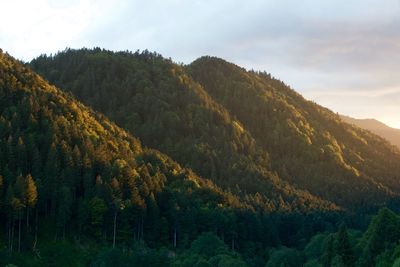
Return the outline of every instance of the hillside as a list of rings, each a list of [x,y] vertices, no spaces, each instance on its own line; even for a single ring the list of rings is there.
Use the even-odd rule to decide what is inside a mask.
[[[306,100],[283,83],[264,73],[250,72],[217,58],[203,57],[188,66],[180,66],[155,54],[146,51],[142,53],[110,52],[98,49],[85,50],[67,50],[52,57],[42,56],[32,61],[31,66],[50,81],[65,90],[70,91],[85,103],[107,115],[119,125],[137,135],[145,145],[158,149],[205,177],[209,177],[220,186],[233,192],[258,192],[264,197],[270,196],[270,192],[282,192],[284,197],[299,191],[297,187],[303,189],[302,196],[307,191],[347,208],[367,208],[384,203],[389,199],[398,196],[400,189],[397,179],[400,168],[400,152],[392,147],[384,140],[366,131],[342,123],[339,117],[330,111]]]
[[[184,123],[175,120],[175,129],[167,130],[164,118],[155,121],[163,125],[157,135],[151,124],[126,122],[129,133],[116,125],[103,115],[83,105],[72,96],[51,85],[24,65],[0,51],[0,225],[5,231],[0,232],[0,265],[14,264],[18,266],[183,266],[300,266],[374,266],[379,263],[389,266],[399,263],[398,230],[399,216],[384,208],[374,218],[364,233],[339,224],[338,220],[354,225],[366,225],[369,217],[360,210],[355,218],[339,211],[336,205],[291,186],[288,181],[307,187],[298,177],[289,177],[289,170],[300,171],[299,165],[287,167],[286,173],[281,170],[282,160],[294,165],[291,157],[296,154],[304,164],[314,151],[310,147],[319,145],[319,131],[327,129],[341,151],[342,161],[319,158],[327,164],[319,166],[322,173],[335,168],[350,169],[340,164],[354,164],[346,155],[356,149],[364,160],[374,160],[378,152],[382,157],[391,156],[397,161],[398,150],[379,137],[340,121],[336,114],[304,99],[282,83],[263,73],[248,72],[220,59],[213,59],[232,69],[223,73],[232,81],[236,80],[234,72],[240,73],[239,84],[229,84],[227,90],[243,100],[234,102],[244,111],[249,97],[260,116],[259,124],[262,128],[266,114],[257,104],[259,95],[271,105],[290,119],[281,122],[275,133],[284,153],[252,131],[251,118],[243,117],[230,106],[235,98],[228,95],[221,99],[214,93],[220,89],[217,83],[205,86],[207,79],[203,75],[221,75],[215,63],[203,65],[179,66],[154,54],[117,53],[121,58],[114,58],[115,54],[107,51],[78,50],[93,56],[97,66],[100,55],[111,68],[141,59],[145,62],[132,72],[146,70],[137,77],[146,90],[136,89],[143,95],[151,91],[157,98],[135,103],[142,108],[153,107],[138,115],[160,117],[154,110],[161,105],[170,112],[174,112],[187,123],[191,123],[183,114],[192,115],[188,106],[200,110],[187,133]],[[182,145],[179,140],[187,137],[186,146],[197,140],[229,162],[236,164],[245,159],[241,173],[260,187],[247,187],[235,171],[235,167],[229,167],[229,173],[237,175],[235,179],[218,170],[211,180],[203,178],[159,151],[144,147],[131,133],[143,131],[146,124],[151,144],[162,147],[161,140],[167,136]],[[371,175],[371,183],[363,182],[369,169],[365,166],[351,181],[339,180],[333,191],[355,181],[358,185],[350,189],[359,194],[372,193],[361,207],[370,207],[396,195],[395,188],[391,192],[374,187],[379,179]],[[109,93],[108,98],[119,103],[133,101],[136,97],[120,100],[112,90],[129,94],[131,84],[123,78],[125,86],[95,86],[92,96],[102,98],[96,92]],[[247,137],[252,141],[253,149],[223,149],[227,142],[218,145],[211,140],[214,134],[216,139],[225,138],[236,145],[241,145]],[[280,127],[288,131],[294,125],[304,125],[307,120],[311,133],[307,136],[313,144],[302,145],[299,131],[281,132]],[[175,91],[177,84],[166,86],[175,79],[188,81],[174,95],[185,96],[174,100],[181,104],[180,109],[167,105],[177,104],[166,96]],[[161,79],[155,79],[155,73],[146,69],[149,60],[159,68],[165,64]],[[112,81],[115,76],[95,70],[102,76],[88,78],[93,80]],[[141,78],[148,71],[153,82],[164,81],[163,87],[152,85]],[[110,115],[115,116],[111,108],[131,110],[132,106],[122,107],[104,100],[104,104],[110,105]],[[85,93],[86,89],[77,86],[86,76],[79,77],[82,66],[75,84],[77,92]],[[181,76],[169,76],[170,66],[179,68]],[[257,95],[240,95],[240,88],[246,88]],[[345,143],[364,138],[363,145]],[[199,151],[189,146],[191,153],[202,155]],[[338,179],[343,170],[329,176]],[[188,167],[194,162],[180,158]],[[217,82],[227,82],[222,76],[218,76]],[[263,86],[255,87],[257,78]],[[316,167],[307,163],[303,169]],[[358,205],[356,201],[342,206]],[[250,84],[243,77],[254,79]],[[389,167],[396,168],[387,158]],[[41,56],[45,63],[51,59]],[[302,124],[294,120],[301,117]],[[383,175],[382,181],[390,183]],[[218,120],[222,113],[225,120]],[[305,151],[298,151],[297,144]],[[51,67],[53,75],[58,71]],[[345,190],[344,195],[352,201]],[[180,152],[172,149],[171,154]],[[77,56],[72,62],[79,62]],[[232,153],[232,160],[226,155]]]
[[[277,183],[268,194],[240,192],[239,188],[236,192],[222,189],[211,181],[200,177],[191,170],[183,167],[161,152],[143,147],[139,140],[117,126],[102,115],[81,104],[70,95],[49,84],[45,80],[18,61],[0,51],[0,225],[5,231],[0,232],[0,265],[5,264],[20,251],[36,258],[34,262],[19,261],[19,266],[52,266],[52,259],[59,261],[63,256],[54,250],[59,245],[73,244],[69,256],[75,261],[70,264],[77,266],[80,259],[70,255],[75,253],[90,259],[97,256],[101,247],[131,247],[133,243],[154,248],[186,249],[202,232],[211,232],[233,244],[233,248],[244,249],[246,244],[256,242],[260,247],[281,244],[293,244],[303,237],[302,228],[307,227],[307,236],[331,226],[335,222],[338,209],[334,204],[290,187],[280,188],[281,184]],[[145,247],[140,259],[155,259],[155,255],[143,258],[149,250]],[[163,253],[160,257],[165,261],[167,254]]]
[[[345,205],[354,202],[360,207],[379,201],[383,195],[398,195],[400,191],[398,180],[400,168],[400,151],[392,146],[382,138],[369,132],[342,122],[339,116],[331,111],[305,99],[282,82],[273,78],[269,74],[247,71],[235,65],[218,58],[208,57],[203,57],[190,64],[187,69],[191,76],[202,85],[209,94],[226,108],[232,116],[236,117],[252,135],[258,144],[270,154],[272,169],[277,171],[278,175],[282,178],[301,188],[306,189],[315,194],[340,204]]]
[[[257,203],[262,202],[262,209],[271,211],[277,209],[290,211],[312,209],[319,200],[306,191],[299,190],[280,179],[275,172],[271,171],[268,152],[261,150],[249,132],[238,121],[231,117],[228,111],[209,96],[202,87],[188,76],[182,67],[156,54],[145,51],[141,53],[111,52],[99,49],[93,50],[68,50],[53,57],[42,56],[32,62],[31,66],[50,81],[62,89],[71,92],[88,105],[106,115],[120,126],[128,130],[136,136],[146,145],[169,155],[183,165],[192,169],[203,177],[209,178],[224,189],[238,195],[250,198]]]
[[[377,120],[373,119],[357,119],[347,116],[342,115],[340,116],[342,120],[348,123],[353,124],[359,127],[370,131],[386,139],[394,145],[396,145],[399,149],[400,147],[400,129],[398,129],[392,128],[381,122]]]
[[[46,231],[46,235],[53,235],[55,239],[62,238],[69,234],[88,236],[97,240],[103,240],[104,234],[109,241],[113,235],[113,225],[123,225],[116,233],[119,242],[145,238],[149,242],[159,242],[160,235],[164,234],[164,240],[168,243],[170,231],[177,231],[175,224],[179,223],[180,227],[179,231],[186,232],[189,225],[193,234],[194,226],[187,220],[187,216],[195,220],[199,215],[211,222],[211,211],[237,209],[249,210],[249,206],[231,194],[223,192],[211,183],[202,179],[189,170],[182,168],[168,157],[157,151],[143,148],[140,142],[99,114],[94,112],[48,83],[40,77],[4,53],[0,53],[0,148],[0,199],[5,208],[0,210],[0,225],[7,227],[9,246],[16,248],[15,239],[16,224],[20,222],[22,213],[27,235],[23,235],[23,240],[29,240],[34,230]],[[39,228],[43,221],[52,222],[47,230]],[[210,213],[196,214],[186,209],[197,211],[208,209]],[[24,242],[23,248],[18,245],[19,250],[31,246],[32,242]],[[34,214],[28,210],[36,211],[36,222],[31,226]]]

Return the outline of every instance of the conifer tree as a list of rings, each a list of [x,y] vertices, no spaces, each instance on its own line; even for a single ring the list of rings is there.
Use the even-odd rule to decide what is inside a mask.
[[[2,203],[1,201],[3,196],[3,187],[4,181],[2,180],[4,180],[2,175],[0,173],[0,207]]]
[[[346,226],[342,224],[339,229],[339,230],[336,235],[335,252],[336,254],[342,258],[343,263],[345,267],[349,267],[354,266],[354,253],[350,243],[348,234]]]
[[[30,174],[28,174],[25,179],[25,198],[26,216],[26,221],[27,231],[29,227],[29,209],[35,207],[35,204],[36,206],[38,196],[37,189],[35,182]]]
[[[321,262],[323,266],[324,267],[330,267],[333,259],[335,255],[334,246],[334,239],[332,235],[330,235],[326,245],[325,251],[321,258]]]
[[[122,201],[122,194],[121,190],[120,185],[117,179],[114,177],[111,181],[111,185],[110,183],[112,194],[112,208],[114,212],[113,225],[113,247],[114,249],[116,244],[117,224],[117,217],[119,210],[125,209],[124,208],[124,204]]]

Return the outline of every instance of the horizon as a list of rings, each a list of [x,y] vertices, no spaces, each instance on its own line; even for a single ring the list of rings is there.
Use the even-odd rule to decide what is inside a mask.
[[[309,0],[294,9],[295,1],[262,1],[256,0],[245,3],[238,1],[223,1],[216,3],[208,1],[182,1],[178,0],[141,2],[137,1],[109,1],[77,0],[69,1],[41,0],[34,3],[27,1],[17,1],[4,4],[4,9],[8,11],[0,19],[0,47],[14,57],[26,62],[42,54],[53,54],[66,48],[99,47],[112,51],[137,50],[154,51],[176,62],[187,64],[200,56],[209,55],[219,57],[245,68],[268,72],[307,98],[338,113],[360,119],[376,119],[393,128],[400,128],[400,104],[400,79],[396,73],[400,66],[398,41],[400,34],[396,29],[400,18],[400,2],[396,0],[384,1],[327,1],[322,3]]]

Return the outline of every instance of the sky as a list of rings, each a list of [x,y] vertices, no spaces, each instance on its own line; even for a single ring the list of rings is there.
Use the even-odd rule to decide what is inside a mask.
[[[157,52],[177,62],[187,64],[203,55],[218,56],[248,69],[265,71],[282,80],[305,97],[337,112],[357,118],[375,118],[393,127],[400,128],[400,0],[199,0],[5,0],[0,0],[1,5],[0,28],[0,48],[19,59],[28,61],[41,54],[53,54],[66,48],[97,47],[113,50],[148,50]]]

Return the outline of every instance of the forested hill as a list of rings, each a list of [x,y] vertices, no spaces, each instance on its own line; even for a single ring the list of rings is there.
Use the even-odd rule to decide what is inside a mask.
[[[280,210],[292,211],[313,209],[319,207],[321,200],[304,191],[295,188],[280,179],[270,168],[269,156],[267,152],[260,149],[251,135],[238,121],[231,117],[227,110],[211,98],[200,85],[196,83],[187,75],[182,67],[171,62],[154,53],[133,53],[123,52],[115,53],[98,49],[94,50],[81,49],[83,50],[68,50],[53,57],[42,56],[32,62],[31,66],[50,81],[66,91],[70,91],[85,103],[104,114],[139,138],[145,145],[159,150],[169,155],[183,165],[189,167],[202,176],[211,180],[224,189],[260,205],[262,209],[267,211]]]
[[[344,207],[371,207],[397,195],[397,186],[390,187],[397,176],[399,151],[382,139],[368,132],[341,122],[337,115],[303,98],[285,85],[265,74],[250,72],[219,59],[205,57],[188,66],[180,66],[153,53],[114,53],[98,49],[92,50],[66,50],[53,57],[42,56],[31,64],[55,83],[70,86],[80,99],[113,118],[128,131],[122,129],[98,112],[77,101],[65,86],[65,92],[52,85],[25,65],[0,51],[0,229],[0,266],[17,266],[220,266],[269,266],[397,266],[400,262],[399,232],[400,218],[388,209],[381,210],[364,233],[338,225],[343,220],[351,227],[367,226],[369,217],[359,209],[356,217],[348,216],[333,203],[298,189],[294,184],[312,190],[315,183],[324,179],[333,186],[328,192],[316,191],[320,195],[333,199]],[[267,142],[254,128],[252,106],[260,115],[258,123],[271,143]],[[157,150],[145,148],[135,136],[139,136],[143,142],[178,157],[179,163]],[[305,182],[309,167],[317,173]],[[276,137],[266,130],[266,122],[270,123]],[[382,165],[371,172],[375,160]],[[357,162],[350,156],[357,153]],[[340,192],[346,185],[352,188]]]
[[[297,231],[306,225],[303,215],[296,217],[296,212],[315,214],[321,219],[321,213],[337,211],[337,207],[333,204],[301,191],[284,193],[273,189],[268,196],[259,193],[231,192],[221,189],[209,180],[203,179],[189,169],[183,168],[167,156],[155,150],[143,148],[138,140],[111,122],[102,115],[86,107],[71,96],[53,86],[19,62],[0,51],[0,227],[5,230],[0,232],[0,254],[6,247],[8,257],[12,251],[42,251],[43,243],[52,240],[88,240],[99,244],[126,246],[135,241],[142,241],[153,247],[185,248],[202,232],[211,231],[235,244],[234,248],[245,242],[257,242],[266,245],[294,242]],[[273,223],[280,214],[293,216],[293,221],[288,228],[279,222]],[[324,223],[319,220],[316,227],[324,230]],[[314,228],[310,222],[306,226]]]
[[[342,204],[356,202],[361,206],[379,201],[379,194],[398,195],[400,191],[399,175],[400,171],[400,151],[380,137],[362,129],[342,122],[339,116],[331,111],[305,99],[282,82],[265,73],[247,71],[235,65],[218,58],[204,57],[195,61],[187,67],[188,73],[217,101],[226,107],[230,114],[236,117],[252,135],[260,146],[269,152],[272,168],[278,173],[281,178],[322,197]]]
[[[155,148],[171,156],[180,163],[191,168],[204,177],[208,177],[221,187],[237,194],[256,193],[263,199],[273,197],[273,192],[278,192],[285,202],[292,195],[307,199],[311,196],[307,191],[347,208],[367,208],[385,203],[389,198],[397,198],[400,192],[398,180],[400,169],[400,153],[381,138],[359,128],[342,123],[337,115],[324,108],[306,100],[282,82],[265,73],[251,72],[218,58],[204,57],[187,66],[178,65],[156,54],[145,51],[140,53],[120,52],[116,53],[98,49],[90,50],[86,49],[74,50],[69,49],[52,56],[40,56],[29,64],[52,83],[77,96],[80,100],[114,120],[118,125],[138,136],[145,145]]]
[[[245,203],[200,178],[189,170],[182,168],[166,156],[156,151],[142,148],[138,140],[132,137],[99,114],[92,111],[59,90],[6,54],[0,53],[0,197],[1,201],[0,224],[7,227],[9,247],[16,250],[23,250],[32,247],[34,235],[37,229],[45,236],[53,235],[55,239],[67,236],[89,236],[96,240],[103,240],[105,235],[112,241],[114,226],[119,225],[115,232],[118,242],[129,242],[133,239],[142,239],[145,233],[148,242],[160,242],[161,234],[164,242],[168,243],[170,231],[177,230],[175,225],[180,224],[179,231],[186,232],[185,227],[190,226],[193,233],[196,228],[188,219],[196,220],[197,216],[203,216],[211,221],[211,211],[237,209],[248,209]],[[21,233],[20,220],[23,220],[23,248],[16,240],[16,232]],[[202,209],[209,209],[210,213],[200,214]],[[44,224],[47,228],[41,228]]]

